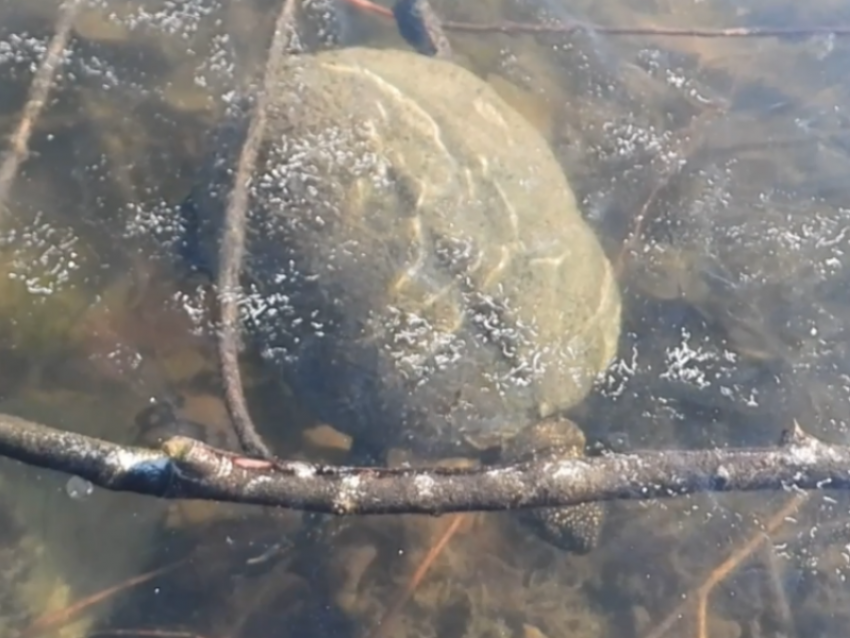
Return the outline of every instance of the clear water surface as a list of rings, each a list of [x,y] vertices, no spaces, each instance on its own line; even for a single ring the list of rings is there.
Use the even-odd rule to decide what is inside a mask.
[[[546,136],[617,270],[625,304],[618,357],[574,415],[592,441],[621,448],[771,445],[794,420],[819,437],[846,444],[850,419],[850,257],[850,79],[850,41],[837,36],[705,38],[583,32],[541,35],[449,30],[459,62],[487,80]],[[584,557],[558,553],[502,515],[376,517],[327,522],[305,541],[298,513],[199,503],[170,503],[93,488],[83,481],[3,461],[0,466],[0,636],[318,637],[731,638],[843,636],[850,620],[850,502],[844,493],[713,495],[611,506],[599,549]],[[173,266],[176,211],[192,184],[228,98],[262,65],[279,2],[267,0],[81,0],[44,109],[32,123],[30,147],[4,197],[0,225],[0,411],[124,443],[138,441],[137,416],[154,397],[183,396],[182,414],[221,440],[229,437],[209,338],[193,328],[203,307],[187,303],[193,284]],[[605,27],[722,29],[850,26],[850,8],[836,0],[814,0],[803,5],[785,0],[604,0],[432,0],[445,20],[478,23],[580,20]],[[36,69],[61,21],[61,7],[51,0],[2,0],[0,9],[0,131],[6,141],[19,125]],[[243,362],[252,414],[283,456],[342,463],[348,440],[312,418],[247,349]],[[314,23],[332,24],[339,43],[406,48],[388,20],[330,0],[306,2],[305,43],[316,47],[328,38]],[[403,605],[398,599],[426,556],[450,528],[453,535]]]

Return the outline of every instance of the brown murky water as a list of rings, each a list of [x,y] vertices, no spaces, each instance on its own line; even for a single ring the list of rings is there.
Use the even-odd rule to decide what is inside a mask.
[[[828,36],[787,38],[680,38],[579,33],[536,35],[449,31],[459,61],[481,76],[546,135],[618,271],[626,307],[618,358],[574,415],[592,440],[619,448],[772,444],[793,420],[828,440],[847,442],[850,419],[850,278],[850,194],[848,41]],[[299,514],[195,503],[168,503],[98,490],[74,480],[0,462],[0,637],[25,635],[66,636],[108,635],[237,637],[272,636],[373,636],[421,562],[450,526],[455,532],[383,636],[718,638],[843,635],[849,617],[850,502],[842,493],[717,495],[612,506],[600,548],[586,557],[558,554],[501,515],[369,518],[329,522],[305,539]],[[0,410],[124,443],[138,439],[136,416],[154,397],[183,396],[183,414],[227,439],[211,343],[192,321],[203,308],[190,302],[194,283],[175,266],[177,214],[231,91],[261,66],[278,3],[264,0],[237,2],[83,1],[45,109],[34,123],[30,157],[22,164],[0,214]],[[434,8],[447,20],[480,23],[579,19],[605,26],[704,28],[850,25],[850,10],[836,0],[806,3],[708,0],[586,2],[582,0],[433,0]],[[0,3],[0,126],[5,139],[18,125],[35,69],[58,23],[57,2],[8,0]],[[248,351],[244,358],[251,412],[282,455],[342,463],[349,441],[313,420]],[[387,20],[341,5],[334,9],[339,41],[406,47]],[[165,565],[170,570],[63,616],[66,607]],[[314,17],[334,7],[328,0],[309,3]]]

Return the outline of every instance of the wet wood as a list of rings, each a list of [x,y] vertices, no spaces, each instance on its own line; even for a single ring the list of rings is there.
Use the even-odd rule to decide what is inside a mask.
[[[367,468],[317,465],[298,461],[252,459],[217,449],[190,438],[172,437],[158,450],[130,447],[57,429],[9,415],[0,415],[0,454],[27,464],[79,476],[102,488],[173,499],[184,498],[274,506],[340,515],[419,513],[424,514],[562,506],[598,501],[659,499],[706,491],[811,490],[850,488],[850,446],[828,444],[803,432],[799,425],[786,432],[776,447],[649,451],[523,463],[496,467]]]
[[[297,0],[285,0],[277,19],[261,87],[256,98],[245,141],[240,153],[233,185],[227,201],[225,227],[222,233],[216,281],[216,294],[220,326],[217,341],[217,348],[223,380],[225,402],[236,433],[245,452],[254,456],[267,459],[273,457],[272,453],[259,434],[250,414],[245,398],[238,357],[239,300],[242,294],[240,282],[244,257],[248,207],[248,185],[256,163],[260,145],[264,135],[268,105],[272,92],[271,81],[280,74],[277,67],[293,45]]]

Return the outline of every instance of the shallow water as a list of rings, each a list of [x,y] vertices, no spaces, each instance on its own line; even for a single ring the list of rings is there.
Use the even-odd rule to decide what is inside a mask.
[[[534,35],[448,31],[459,62],[485,78],[547,137],[618,273],[625,306],[618,357],[574,414],[592,443],[619,448],[772,445],[793,421],[829,441],[847,442],[850,419],[848,260],[848,41],[834,36],[783,38],[682,38],[585,33]],[[325,523],[305,540],[299,514],[244,507],[164,502],[88,488],[61,476],[4,462],[0,464],[1,550],[6,568],[0,584],[0,636],[14,636],[44,616],[160,567],[169,569],[46,624],[40,635],[378,636],[381,622],[429,550],[450,527],[455,534],[382,635],[495,637],[840,636],[848,620],[849,502],[845,493],[714,495],[611,506],[599,549],[586,556],[560,554],[502,515],[371,517]],[[47,104],[34,122],[30,150],[0,208],[0,410],[119,442],[138,440],[136,416],[153,398],[184,397],[183,413],[231,444],[210,341],[195,321],[206,311],[194,298],[195,282],[173,260],[182,203],[233,91],[241,90],[262,64],[278,2],[154,2],[83,1]],[[801,10],[792,2],[492,0],[475,3],[435,0],[432,5],[445,20],[477,23],[579,19],[603,26],[701,28],[850,26],[850,10],[835,0],[816,0]],[[243,360],[252,415],[283,456],[343,463],[349,440],[315,421],[249,350]],[[58,22],[57,2],[0,2],[0,127],[5,138],[19,125],[33,75]],[[405,47],[388,21],[327,1],[310,3],[310,27],[331,11],[338,42]],[[328,45],[327,34],[304,28],[308,45]],[[724,562],[753,539],[762,539],[738,561]]]

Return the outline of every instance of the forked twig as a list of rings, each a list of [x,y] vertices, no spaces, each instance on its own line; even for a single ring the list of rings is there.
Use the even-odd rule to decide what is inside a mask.
[[[261,438],[250,415],[245,399],[241,373],[239,367],[236,329],[239,324],[238,300],[241,292],[240,279],[245,247],[248,199],[248,187],[256,162],[266,125],[266,113],[270,96],[273,92],[271,84],[281,60],[291,46],[297,0],[285,0],[276,23],[263,77],[261,90],[258,94],[245,141],[238,160],[237,170],[225,213],[225,225],[218,259],[219,269],[216,283],[220,322],[217,347],[223,379],[225,402],[240,444],[247,453],[267,459],[275,457]]]
[[[694,590],[697,602],[697,631],[696,638],[708,638],[707,625],[707,615],[708,599],[714,588],[735,570],[741,563],[766,542],[770,541],[770,535],[776,531],[784,522],[787,517],[795,512],[810,495],[806,493],[798,493],[790,499],[768,520],[763,529],[756,531],[744,544],[739,547],[725,560],[713,569],[700,586]],[[693,597],[687,597],[658,625],[643,638],[662,638],[681,617],[692,601]]]
[[[66,49],[75,17],[82,4],[82,0],[65,0],[60,9],[60,15],[52,38],[34,76],[20,122],[11,137],[9,147],[0,167],[0,218],[2,218],[4,207],[20,166],[29,154],[29,143],[34,125],[46,103],[56,71],[62,62],[61,57]]]

